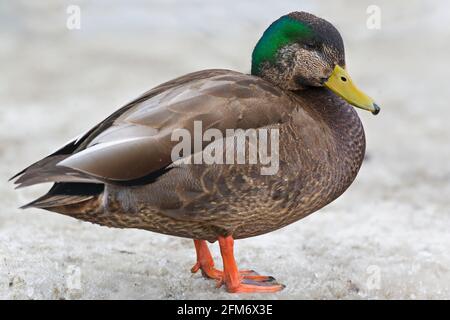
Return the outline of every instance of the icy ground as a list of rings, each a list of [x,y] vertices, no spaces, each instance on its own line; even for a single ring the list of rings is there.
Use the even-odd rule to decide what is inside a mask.
[[[193,299],[197,298],[350,299],[389,299],[450,298],[450,148],[448,60],[450,30],[447,22],[450,11],[447,3],[434,8],[426,1],[401,2],[377,1],[382,11],[381,30],[367,30],[366,25],[366,8],[373,1],[334,2],[326,1],[234,1],[197,3],[162,1],[76,1],[82,7],[82,30],[68,31],[65,26],[67,1],[44,2],[16,1],[0,4],[0,97],[0,194],[2,206],[0,213],[0,299]],[[266,26],[275,18],[293,10],[306,10],[333,21],[345,38],[348,68],[355,82],[379,102],[383,111],[376,117],[360,111],[367,133],[368,156],[356,181],[342,197],[325,209],[281,230],[262,236],[236,242],[236,257],[241,268],[249,268],[274,276],[288,287],[280,293],[264,295],[230,295],[199,275],[189,273],[195,257],[192,241],[138,230],[109,229],[40,210],[21,211],[18,207],[45,192],[48,185],[17,191],[6,180],[22,168],[46,155],[74,136],[92,126],[129,100],[161,82],[195,70],[218,67],[248,72],[252,47]],[[219,267],[217,243],[212,246]]]

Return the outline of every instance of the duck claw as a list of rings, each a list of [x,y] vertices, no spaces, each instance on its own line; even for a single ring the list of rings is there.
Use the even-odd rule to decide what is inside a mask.
[[[222,287],[222,286],[224,283],[223,279],[218,279],[216,282],[216,288],[218,288]]]
[[[198,272],[198,271],[201,267],[200,263],[198,261],[191,269],[191,273],[194,273]]]

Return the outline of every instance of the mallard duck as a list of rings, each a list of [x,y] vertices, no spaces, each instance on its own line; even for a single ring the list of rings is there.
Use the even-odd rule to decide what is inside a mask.
[[[105,226],[120,228],[137,228],[165,234],[193,239],[197,257],[192,273],[200,270],[205,277],[218,280],[230,292],[275,292],[285,287],[272,277],[261,275],[251,270],[238,270],[233,253],[234,240],[265,234],[290,224],[320,209],[340,196],[351,184],[359,171],[365,152],[365,137],[362,124],[353,106],[378,114],[380,109],[373,100],[355,86],[346,70],[343,40],[335,27],[325,20],[304,12],[293,12],[279,18],[267,28],[257,43],[252,54],[251,74],[219,69],[194,72],[157,86],[124,106],[85,133],[74,139],[52,154],[33,164],[13,177],[18,188],[46,182],[54,182],[48,193],[23,207],[41,208]],[[172,141],[171,134],[178,128],[193,132],[195,121],[201,121],[203,128],[213,128],[223,132],[229,129],[273,128],[279,131],[279,169],[275,174],[265,175],[260,173],[261,164],[193,164],[173,159],[171,153],[177,141]],[[218,241],[223,262],[223,270],[216,269],[206,241]],[[212,142],[206,142],[190,155],[204,152]]]

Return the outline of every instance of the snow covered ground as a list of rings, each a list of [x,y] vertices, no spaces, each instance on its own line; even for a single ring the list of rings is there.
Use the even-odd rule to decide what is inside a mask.
[[[340,299],[389,299],[450,298],[450,147],[448,63],[450,4],[442,2],[434,7],[425,1],[396,2],[386,1],[257,1],[146,1],[18,1],[0,2],[0,200],[0,299],[177,299],[209,298]],[[346,193],[331,205],[303,220],[271,234],[235,242],[238,265],[272,275],[287,286],[283,292],[266,295],[230,295],[199,275],[189,273],[195,257],[191,241],[138,230],[109,229],[40,210],[18,210],[19,206],[45,192],[48,185],[17,191],[6,180],[20,169],[46,155],[74,136],[90,127],[129,100],[161,82],[195,70],[220,67],[248,72],[251,50],[266,26],[281,15],[294,10],[306,10],[328,19],[338,27],[346,41],[347,64],[353,79],[379,102],[383,111],[376,117],[360,111],[367,132],[368,156],[356,181]],[[381,9],[381,30],[366,29],[366,7],[375,2]],[[66,9],[71,3],[81,6],[81,30],[67,30]],[[220,265],[216,244],[211,246]]]

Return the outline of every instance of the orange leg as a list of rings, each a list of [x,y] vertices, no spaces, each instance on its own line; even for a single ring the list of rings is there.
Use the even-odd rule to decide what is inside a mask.
[[[195,265],[191,268],[191,272],[195,273],[200,270],[205,278],[213,279],[218,280],[218,286],[222,285],[223,279],[223,272],[219,270],[214,267],[214,262],[205,240],[194,240],[195,247],[197,256],[197,261]],[[240,270],[239,272],[240,276],[246,279],[256,281],[266,282],[270,282],[275,280],[273,277],[260,275],[252,270]]]
[[[191,270],[194,273],[201,270],[204,277],[218,280],[218,286],[225,284],[228,292],[236,293],[251,292],[276,292],[283,289],[284,285],[277,283],[273,277],[260,275],[252,270],[238,270],[234,257],[234,239],[230,236],[218,238],[223,261],[224,271],[217,270],[214,266],[214,262],[211,254],[208,248],[206,241],[202,240],[194,240],[197,256],[197,262]]]
[[[246,292],[250,293],[263,292],[276,292],[281,290],[286,286],[276,283],[272,277],[273,281],[266,282],[256,281],[242,276],[239,272],[234,257],[234,239],[230,236],[218,237],[224,268],[222,281],[225,283],[228,292],[235,293],[242,293]]]
[[[214,268],[214,262],[205,240],[194,240],[195,250],[196,248],[197,261],[195,265],[191,269],[191,273],[195,273],[200,269],[204,277],[212,279],[220,280],[222,277],[222,272]]]

